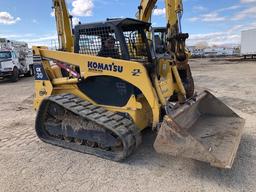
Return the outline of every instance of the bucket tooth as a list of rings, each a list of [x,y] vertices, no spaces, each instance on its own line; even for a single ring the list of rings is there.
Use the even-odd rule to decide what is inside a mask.
[[[179,108],[166,115],[157,135],[154,145],[155,150],[159,153],[189,158],[210,163],[212,166],[222,168],[231,168],[240,142],[245,121],[235,113],[227,106],[206,90],[202,94],[198,95],[195,101],[191,101],[189,105],[185,104]]]

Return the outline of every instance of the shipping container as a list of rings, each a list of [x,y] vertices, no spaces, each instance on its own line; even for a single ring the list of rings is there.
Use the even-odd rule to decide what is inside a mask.
[[[252,29],[250,30],[242,31],[241,38],[241,55],[245,57],[246,58],[248,56],[252,57],[256,57],[256,29]]]

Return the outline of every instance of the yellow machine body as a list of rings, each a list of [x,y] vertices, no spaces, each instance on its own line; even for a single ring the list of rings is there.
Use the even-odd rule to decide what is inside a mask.
[[[194,87],[193,80],[188,63],[188,55],[185,49],[185,40],[188,34],[182,34],[180,28],[180,17],[183,10],[182,1],[178,0],[173,1],[165,0],[166,5],[168,22],[168,35],[170,39],[169,54],[153,57],[145,32],[150,26],[147,22],[157,1],[141,1],[140,11],[137,16],[141,21],[130,19],[115,19],[104,22],[76,26],[74,37],[72,32],[66,5],[64,0],[53,0],[60,44],[60,51],[50,51],[45,47],[33,46],[35,77],[35,94],[34,107],[38,112],[36,123],[36,133],[44,141],[51,144],[113,160],[123,160],[133,152],[140,142],[139,134],[144,129],[149,127],[158,132],[154,145],[155,150],[160,153],[190,158],[210,163],[213,166],[224,168],[231,168],[240,142],[244,121],[227,106],[206,90],[198,95],[194,94]],[[79,86],[92,78],[94,82],[97,77],[113,78],[130,85],[134,89],[125,103],[120,105],[101,104],[91,97]],[[112,42],[112,56],[107,55],[102,49]],[[96,82],[93,86],[99,99],[103,93]],[[125,92],[121,84],[116,83],[117,91]],[[114,98],[120,97],[107,89],[103,89]],[[118,59],[116,53],[120,54]]]
[[[41,49],[41,47],[33,47],[34,54],[41,57],[66,63],[80,68],[81,78],[85,79],[92,76],[110,76],[119,78],[130,83],[139,89],[143,95],[136,101],[134,96],[132,96],[126,106],[120,108],[113,106],[103,106],[110,110],[127,113],[131,116],[137,126],[141,129],[151,126],[154,127],[159,123],[161,103],[163,105],[167,103],[169,97],[176,91],[185,92],[177,71],[176,66],[172,66],[164,60],[159,63],[158,73],[162,78],[159,80],[155,74],[154,83],[153,85],[147,71],[141,63],[108,58],[98,57],[73,53],[69,53],[57,51],[52,51],[45,49]],[[35,99],[34,106],[37,110],[41,102],[44,98],[53,94],[71,93],[91,102],[96,105],[96,103],[79,90],[76,84],[79,82],[79,79],[59,76],[55,75],[60,73],[60,68],[53,64],[51,65],[48,60],[42,60],[43,65],[49,79],[44,81],[35,81]],[[101,63],[118,66],[123,68],[123,72],[119,73],[101,70],[94,70],[88,67],[88,63],[92,63]],[[132,72],[136,69],[140,71],[140,75],[134,76]],[[174,82],[174,78],[178,79],[178,83]]]
[[[164,62],[160,62],[157,74],[163,75],[160,81],[156,77],[152,83],[151,78],[142,63],[78,54],[55,51],[33,47],[34,53],[42,58],[42,63],[46,72],[48,79],[43,81],[35,81],[35,98],[34,105],[35,109],[39,108],[42,101],[49,96],[70,93],[77,96],[82,99],[90,102],[96,106],[101,106],[111,111],[129,114],[136,126],[141,130],[149,127],[156,128],[161,121],[160,116],[161,107],[167,105],[168,99],[175,91],[185,92],[182,83],[173,79],[179,79],[176,66],[166,66]],[[244,120],[238,116],[231,110],[208,92],[204,92],[193,100],[191,100],[171,112],[165,117],[154,145],[157,152],[177,156],[181,156],[195,159],[211,163],[214,166],[224,168],[231,168],[240,142]],[[80,80],[78,78],[62,77],[60,72],[60,68],[48,61],[50,60],[64,62],[80,68],[81,78],[85,79],[94,76],[107,76],[116,77],[128,82],[140,89],[143,95],[136,98],[133,94],[127,103],[124,107],[108,106],[103,106],[96,103],[77,88],[77,84]],[[93,70],[87,66],[89,62],[112,64],[123,68],[123,73]],[[139,69],[141,75],[137,76],[131,75],[134,69]]]

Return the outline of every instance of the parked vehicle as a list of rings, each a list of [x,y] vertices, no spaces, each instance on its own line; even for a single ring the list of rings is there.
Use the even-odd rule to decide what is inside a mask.
[[[249,57],[254,58],[252,57],[256,57],[256,29],[252,29],[250,30],[242,31],[241,40],[241,56],[245,57],[243,58]]]
[[[4,38],[0,38],[0,77],[1,79],[8,78],[12,81],[14,82],[18,81],[18,80],[21,75],[28,76],[33,76],[33,58],[31,50],[28,48],[28,44],[24,42],[12,41]]]

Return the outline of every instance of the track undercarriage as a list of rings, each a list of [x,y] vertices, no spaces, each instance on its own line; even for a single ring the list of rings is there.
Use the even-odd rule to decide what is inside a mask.
[[[124,159],[134,152],[134,151],[141,141],[141,137],[139,131],[135,126],[132,120],[122,115],[108,111],[101,107],[96,106],[71,94],[51,96],[43,101],[38,112],[36,123],[36,130],[37,134],[42,141],[58,146],[85,153],[95,155],[99,157],[115,161],[119,161]]]

